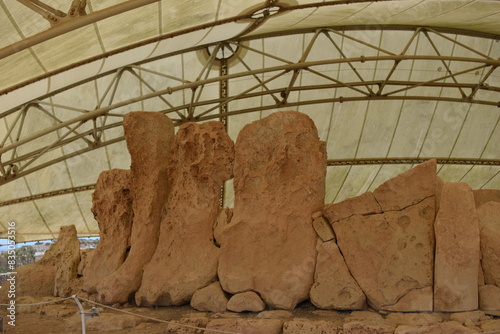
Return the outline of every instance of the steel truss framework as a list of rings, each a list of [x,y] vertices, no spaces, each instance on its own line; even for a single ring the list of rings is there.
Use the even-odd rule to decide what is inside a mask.
[[[123,135],[110,138],[105,135],[107,131],[121,126],[123,117],[122,108],[135,103],[156,99],[161,101],[156,111],[166,114],[178,125],[193,121],[222,120],[227,126],[230,116],[280,108],[291,108],[306,105],[341,103],[351,101],[392,100],[426,100],[475,104],[500,107],[500,86],[488,83],[493,74],[498,75],[500,60],[462,43],[452,35],[434,29],[419,27],[413,29],[407,40],[394,43],[391,49],[384,48],[366,38],[353,36],[343,29],[326,28],[310,31],[290,32],[289,35],[303,34],[308,36],[307,42],[299,59],[288,59],[251,47],[249,41],[270,37],[258,36],[226,41],[186,51],[204,53],[203,65],[196,77],[190,78],[179,77],[171,73],[160,73],[148,67],[148,62],[161,60],[156,58],[147,62],[133,64],[98,76],[111,78],[104,92],[98,96],[98,102],[91,111],[73,105],[53,103],[52,98],[67,91],[62,90],[42,96],[28,103],[0,113],[1,118],[9,117],[10,121],[5,121],[7,132],[0,140],[0,185],[37,171],[51,165],[96,149],[124,140]],[[417,62],[433,62],[439,65],[439,73],[424,80],[392,79],[400,68],[410,68]],[[32,113],[43,113],[52,124],[36,133],[26,133],[26,123]],[[472,159],[449,159],[439,157],[440,163],[500,166],[500,160]],[[140,94],[121,99],[117,93],[126,77],[136,79]],[[318,46],[320,38],[329,42],[329,47],[336,52],[322,59],[310,58],[311,50]],[[468,56],[455,56],[441,53],[437,41],[446,41],[465,51]],[[255,53],[277,65],[256,68],[247,62],[245,53]],[[373,64],[375,69],[379,63],[392,64],[382,77],[360,71],[358,67]],[[419,157],[373,157],[374,163],[415,163]],[[82,143],[84,147],[52,158],[48,153],[66,146],[76,142]],[[302,94],[300,99],[296,98],[297,92],[312,91],[336,91],[327,98],[308,98],[307,94]],[[427,54],[419,54],[415,45],[420,39],[430,44],[433,51]],[[329,72],[324,69],[342,67],[354,80],[344,81],[338,72]],[[54,138],[49,144],[30,149],[32,143],[43,136]],[[362,164],[362,160],[330,161],[329,165],[349,165]],[[241,101],[260,98],[261,106],[243,107]],[[203,94],[204,88],[219,85],[219,96]],[[299,78],[305,75],[318,78],[318,84],[303,84]],[[233,82],[244,83],[248,86],[231,95]],[[169,85],[159,87],[150,81],[153,76],[165,81]],[[350,50],[365,50],[367,55],[344,52],[348,43]],[[435,94],[421,95],[420,88],[434,89]],[[61,112],[73,115],[63,120],[57,116]],[[183,94],[186,99],[173,99],[174,94]],[[183,55],[177,53],[161,56],[165,58]],[[237,71],[232,71],[231,64],[240,64]],[[95,77],[78,84],[85,84],[100,78]],[[220,57],[223,53],[231,54],[230,58]]]

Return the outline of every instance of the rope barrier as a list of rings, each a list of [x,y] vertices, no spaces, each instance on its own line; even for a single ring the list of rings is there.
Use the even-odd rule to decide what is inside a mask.
[[[81,300],[98,306],[131,315],[144,318],[150,320],[173,325],[178,326],[194,329],[205,331],[209,331],[217,333],[230,334],[244,334],[240,332],[225,331],[214,329],[209,329],[201,327],[193,326],[175,322],[164,320],[142,315],[127,311],[114,308],[113,307],[89,300],[84,298],[79,297],[77,298]]]
[[[75,296],[59,299],[54,301],[42,302],[30,304],[16,304],[16,306],[35,306],[51,304],[57,303],[71,299],[75,299],[75,297],[79,300],[92,304],[115,311],[123,313],[154,321],[192,329],[195,329],[205,331],[209,331],[217,333],[228,334],[244,334],[240,332],[225,331],[214,329],[209,329],[201,327],[193,326],[175,322],[171,321],[164,320],[143,315],[123,310],[118,309],[107,305],[96,302],[74,295]],[[494,331],[483,332],[480,334],[500,334],[500,330],[496,330]],[[11,306],[8,304],[0,304],[0,306]]]

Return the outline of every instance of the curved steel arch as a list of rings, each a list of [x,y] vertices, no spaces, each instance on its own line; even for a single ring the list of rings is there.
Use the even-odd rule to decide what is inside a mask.
[[[105,140],[102,134],[107,130],[121,126],[122,114],[112,112],[133,103],[154,98],[162,100],[162,107],[155,110],[167,114],[178,125],[190,121],[223,120],[233,115],[280,108],[329,103],[340,103],[352,101],[389,100],[427,100],[477,104],[500,107],[500,87],[487,84],[488,79],[499,71],[500,61],[433,29],[420,27],[415,27],[410,38],[389,51],[366,40],[354,38],[337,29],[327,28],[306,32],[312,36],[299,59],[288,59],[249,47],[240,40],[219,42],[209,46],[216,48],[210,57],[206,57],[202,71],[191,81],[166,73],[159,73],[148,68],[147,62],[129,65],[110,74],[113,78],[94,110],[85,110],[69,105],[60,105],[49,102],[54,93],[45,95],[25,105],[0,113],[1,117],[15,113],[14,121],[10,124],[6,135],[0,139],[0,185],[64,160],[123,140],[123,136]],[[405,63],[431,61],[441,64],[446,69],[441,75],[420,81],[412,80],[391,80],[392,75]],[[238,53],[230,60],[216,59],[217,49],[228,48],[235,52],[237,46],[249,53],[255,53],[282,63],[282,65],[252,69]],[[129,73],[151,91],[120,101],[115,101],[115,93],[124,73]],[[45,114],[55,124],[31,135],[21,136],[26,114],[33,108]],[[381,78],[366,80],[356,69],[356,64],[381,62],[386,61],[393,64],[387,75]],[[308,56],[320,36],[326,36],[341,56],[337,58],[308,60]],[[469,51],[471,55],[466,57],[440,54],[433,40],[437,35]],[[86,147],[71,153],[65,154],[36,165],[37,160],[45,154],[76,141],[82,141]],[[333,39],[340,37],[345,41],[377,52],[376,56],[346,55]],[[303,97],[299,100],[290,99],[291,92],[312,90],[325,91],[333,89],[342,91],[342,95],[316,99]],[[346,82],[323,72],[322,67],[339,64],[347,66],[357,80]],[[58,139],[43,147],[19,154],[17,149],[43,136],[56,133]],[[408,49],[418,36],[424,38],[435,48],[432,54],[407,54]],[[141,76],[141,71],[168,78],[178,84],[156,89]],[[455,94],[445,96],[438,94],[431,96],[420,96],[417,90],[422,87],[437,89],[452,89]],[[269,96],[259,106],[244,108],[234,106],[234,102],[252,98]],[[60,120],[46,108],[54,108],[79,113],[67,122]],[[167,97],[178,92],[185,92],[192,98],[189,102],[173,105]],[[203,99],[200,94],[207,85],[219,84],[219,96]],[[302,73],[323,79],[321,84],[303,85],[297,79]],[[236,81],[248,83],[247,87],[239,94],[231,95],[229,87]],[[244,65],[245,70],[231,73],[229,62],[238,62]],[[480,77],[474,82],[465,80],[463,74],[482,72]],[[85,122],[92,122],[91,130],[78,131]],[[462,71],[452,71],[453,65],[466,66]],[[267,87],[279,80],[287,79],[277,87]],[[218,69],[218,76],[208,76],[211,69]],[[464,159],[481,165],[481,159]],[[201,52],[190,49],[184,52]],[[495,165],[500,164],[500,160],[494,160]],[[86,82],[96,78],[89,78]]]

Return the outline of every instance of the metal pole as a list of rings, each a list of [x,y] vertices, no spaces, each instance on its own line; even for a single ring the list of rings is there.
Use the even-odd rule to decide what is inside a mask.
[[[80,310],[82,326],[82,334],[86,334],[85,319],[85,315],[83,307],[75,294],[71,296],[75,301]]]

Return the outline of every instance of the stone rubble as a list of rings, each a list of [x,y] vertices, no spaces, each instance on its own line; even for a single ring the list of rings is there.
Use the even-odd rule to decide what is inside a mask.
[[[190,302],[191,307],[199,311],[218,312],[222,312],[226,311],[227,307],[228,300],[218,281],[212,283],[207,286],[196,291],[193,295]]]
[[[229,300],[227,304],[227,310],[234,312],[260,312],[265,309],[265,305],[261,298],[260,298],[258,294],[252,291],[248,291],[233,295]]]

